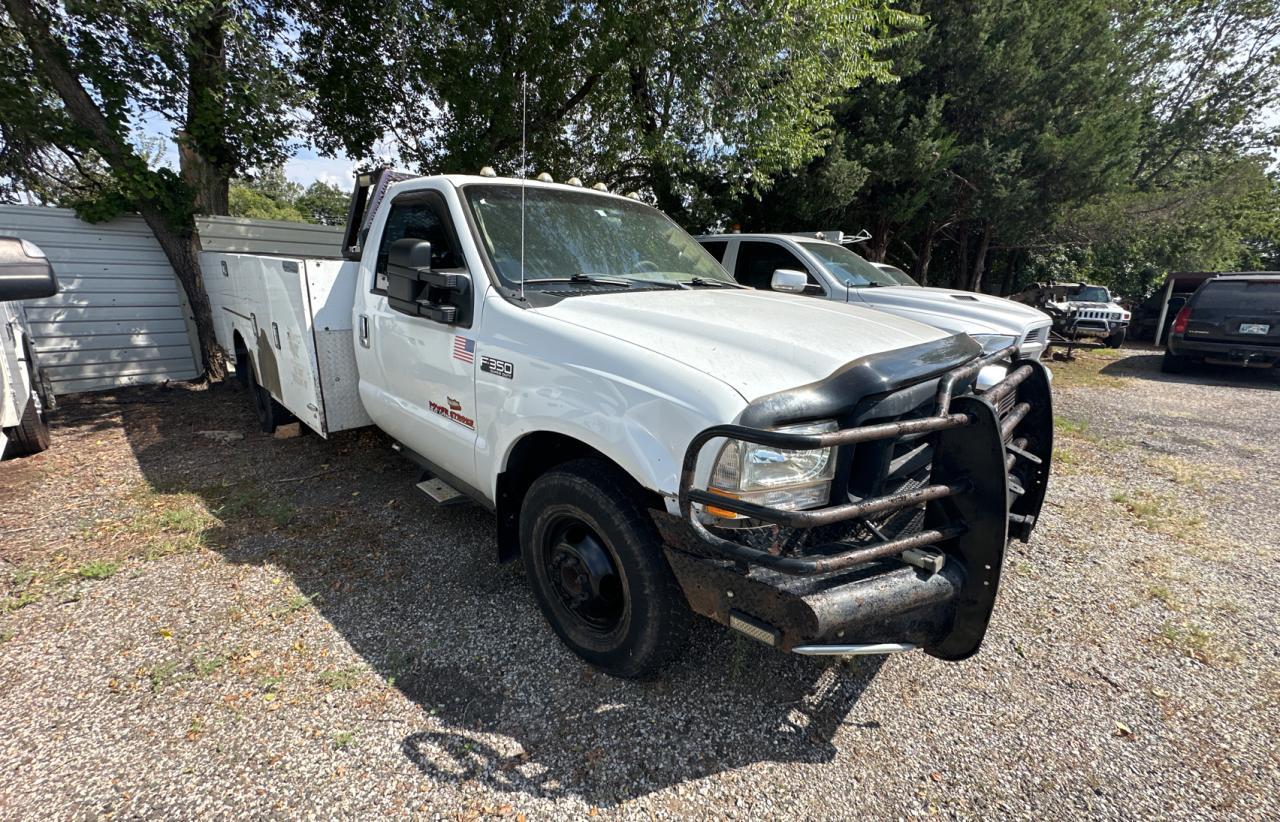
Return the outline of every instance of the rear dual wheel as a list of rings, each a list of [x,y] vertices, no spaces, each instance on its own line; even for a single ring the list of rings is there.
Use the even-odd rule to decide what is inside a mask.
[[[600,460],[584,459],[566,463],[536,479],[524,498],[520,519],[522,560],[541,610],[560,639],[582,659],[617,677],[641,677],[656,671],[674,659],[684,647],[692,614],[662,552],[662,543],[632,481],[618,469]]]
[[[251,360],[247,354],[237,357],[237,379],[249,390],[254,406],[255,414],[261,431],[268,434],[274,433],[278,426],[297,420],[288,410],[273,398],[268,390],[258,382]]]

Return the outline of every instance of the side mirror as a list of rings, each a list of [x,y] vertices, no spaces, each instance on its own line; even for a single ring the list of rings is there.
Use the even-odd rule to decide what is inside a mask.
[[[786,293],[803,293],[808,283],[808,276],[803,272],[792,269],[778,269],[773,272],[771,283],[771,290]]]
[[[32,242],[13,237],[0,237],[0,302],[50,297],[58,293],[58,287],[54,270],[41,249]]]
[[[470,327],[472,310],[471,277],[465,270],[439,270],[432,268],[432,244],[427,241],[406,238],[394,241],[388,251],[386,271],[388,306],[395,311],[445,324]]]

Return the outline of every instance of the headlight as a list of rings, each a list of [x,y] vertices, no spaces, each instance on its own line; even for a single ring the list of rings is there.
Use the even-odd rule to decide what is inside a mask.
[[[1018,338],[1013,335],[983,334],[969,335],[982,346],[983,355],[993,353],[1015,343]]]
[[[801,450],[780,449],[738,440],[729,440],[723,447],[713,468],[709,485],[712,491],[748,502],[784,510],[796,510],[819,507],[828,503],[836,461],[836,448]],[[838,427],[835,420],[777,428],[780,433],[817,434],[835,431]],[[727,511],[708,507],[708,512],[716,516],[732,518],[739,516]]]

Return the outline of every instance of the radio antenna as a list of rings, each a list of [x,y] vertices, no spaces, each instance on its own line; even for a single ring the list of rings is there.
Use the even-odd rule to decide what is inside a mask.
[[[525,260],[525,185],[527,177],[527,74],[522,72],[521,138],[521,167],[520,178],[521,182],[520,235],[520,299],[524,300]]]

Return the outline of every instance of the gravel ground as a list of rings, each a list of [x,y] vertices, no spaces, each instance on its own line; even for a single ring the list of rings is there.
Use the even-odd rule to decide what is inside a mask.
[[[435,509],[412,489],[413,472],[376,433],[276,440],[252,430],[247,398],[231,386],[134,390],[67,398],[57,413],[53,450],[0,466],[0,716],[0,814],[7,817],[226,816],[631,817],[1048,817],[1275,818],[1280,778],[1280,617],[1275,607],[1280,556],[1280,381],[1272,374],[1221,372],[1166,378],[1152,352],[1128,350],[1056,365],[1059,458],[1042,522],[1030,544],[1011,547],[996,616],[981,654],[955,665],[917,654],[834,663],[783,656],[703,622],[687,655],[661,680],[634,684],[596,674],[561,647],[544,624],[517,568],[495,564],[491,516],[471,507]]]

